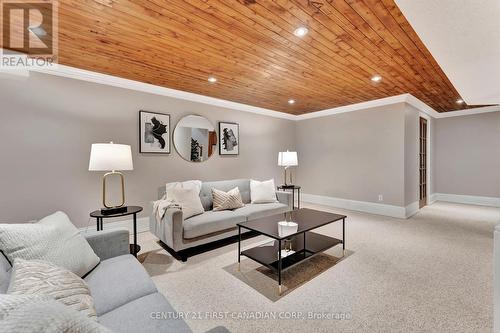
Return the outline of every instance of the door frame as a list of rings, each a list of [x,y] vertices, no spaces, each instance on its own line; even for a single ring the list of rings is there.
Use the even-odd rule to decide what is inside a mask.
[[[427,186],[426,191],[427,201],[426,205],[430,205],[434,202],[431,191],[432,186],[431,182],[432,176],[432,156],[433,152],[431,149],[431,140],[433,139],[431,133],[432,132],[433,120],[430,116],[424,113],[419,111],[418,113],[417,130],[418,135],[417,140],[417,144],[418,148],[416,154],[417,152],[417,161],[416,170],[417,174],[419,173],[420,165],[419,155],[420,151],[419,143],[420,135],[420,118],[424,118],[427,122],[426,145],[427,156],[426,157],[427,171],[426,180]],[[420,186],[419,182],[421,177],[417,177],[418,199],[418,209],[420,209]]]

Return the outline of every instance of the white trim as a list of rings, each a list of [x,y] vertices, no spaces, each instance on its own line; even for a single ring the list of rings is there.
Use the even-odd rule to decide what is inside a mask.
[[[117,87],[164,96],[185,100],[221,107],[273,117],[291,120],[295,120],[296,116],[291,114],[276,111],[244,104],[192,93],[163,87],[109,75],[80,69],[63,65],[58,65],[56,69],[38,68],[32,69],[32,71],[51,75],[64,77]]]
[[[486,113],[496,112],[500,111],[500,105],[495,105],[493,106],[481,107],[464,110],[460,110],[441,113],[440,113],[438,118],[444,118],[460,116],[465,116],[477,114]]]
[[[419,201],[417,201],[410,204],[405,207],[405,218],[408,218],[412,216],[417,213],[420,209],[419,205]]]
[[[365,109],[402,103],[410,104],[422,112],[434,118],[442,118],[500,111],[500,106],[494,106],[463,110],[439,113],[422,101],[410,94],[404,94],[328,109],[309,113],[301,115],[294,115],[286,113],[216,98],[154,85],[91,71],[84,70],[64,65],[59,65],[55,68],[33,68],[31,71],[69,78],[117,87],[190,101],[247,112],[278,118],[298,121]]]
[[[383,204],[368,202],[351,200],[339,198],[318,195],[308,194],[301,194],[301,201],[346,209],[348,210],[359,211],[372,214],[388,216],[398,218],[407,218],[407,208],[398,206]],[[412,207],[408,207],[408,211],[411,212]]]
[[[430,205],[436,202],[437,200],[437,194],[435,193],[433,193],[429,196],[428,201],[428,205]]]
[[[446,194],[442,193],[436,193],[434,194],[436,201],[454,202],[453,203],[469,204],[485,206],[496,207],[500,207],[500,198],[498,197],[473,196],[469,195]]]
[[[104,229],[127,228],[132,235],[133,231],[133,219],[128,220],[123,220],[106,223],[105,219],[103,225]],[[149,217],[143,217],[137,219],[137,233],[146,232],[144,231],[149,231]],[[95,224],[92,224],[87,227],[78,228],[81,231],[96,230]]]
[[[405,94],[406,96],[406,103],[410,104],[411,105],[420,111],[434,118],[440,118],[441,114],[436,111],[425,103],[417,98],[410,94]]]
[[[400,103],[405,103],[407,100],[407,94],[400,95],[384,98],[365,102],[348,105],[305,114],[296,116],[296,120],[300,121],[301,120],[311,119],[315,118],[328,116],[337,114],[342,113],[351,112],[371,108],[390,105]]]

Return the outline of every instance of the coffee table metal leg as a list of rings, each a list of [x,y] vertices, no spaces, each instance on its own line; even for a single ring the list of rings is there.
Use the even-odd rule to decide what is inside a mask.
[[[345,218],[343,218],[342,222],[343,236],[342,240],[343,248],[343,255],[345,255]]]
[[[298,197],[298,205],[297,206],[299,210],[300,208],[300,187],[297,191]]]
[[[306,232],[304,232],[303,235],[303,245],[304,257],[305,259],[306,253]]]
[[[282,287],[281,284],[281,271],[282,267],[281,250],[281,240],[278,240],[278,256],[279,254],[278,263],[278,291],[281,296]]]
[[[240,265],[241,249],[241,228],[242,227],[238,226],[238,237],[239,235],[238,242],[238,265],[237,270],[240,271]]]
[[[135,214],[133,214],[133,222],[134,240],[134,246],[133,253],[136,258],[137,256],[138,249],[137,244],[137,215]]]

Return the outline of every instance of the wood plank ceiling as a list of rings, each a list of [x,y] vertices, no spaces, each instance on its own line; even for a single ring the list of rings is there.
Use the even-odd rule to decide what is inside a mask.
[[[468,107],[455,103],[460,96],[392,0],[153,0],[149,1],[127,0],[60,0],[59,15],[59,63],[75,67],[167,87],[294,114],[306,113],[410,92],[440,113]],[[306,26],[310,32],[302,39],[292,33],[299,26]],[[376,85],[369,79],[377,73],[384,79]],[[211,75],[217,78],[217,82],[211,84],[206,80]],[[292,98],[297,102],[291,105],[287,102]]]

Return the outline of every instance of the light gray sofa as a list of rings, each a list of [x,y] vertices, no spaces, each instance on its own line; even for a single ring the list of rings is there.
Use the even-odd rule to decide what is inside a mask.
[[[156,222],[155,212],[152,212],[150,219],[150,231],[162,241],[167,250],[179,259],[185,261],[190,254],[189,249],[238,235],[236,224],[250,220],[275,214],[287,212],[293,210],[292,194],[288,192],[276,191],[278,203],[251,204],[250,179],[231,180],[210,182],[203,182],[200,193],[200,197],[205,213],[187,219],[183,218],[181,209],[175,208],[168,208],[160,224]],[[233,210],[213,211],[212,188],[228,191],[238,186],[245,207]],[[165,195],[165,187],[160,187],[158,195],[159,200]]]
[[[83,233],[96,254],[100,257],[101,261],[97,267],[84,278],[89,287],[94,300],[99,323],[115,332],[170,332],[191,333],[192,331],[182,319],[153,319],[156,313],[176,313],[174,309],[163,295],[159,293],[153,282],[143,267],[129,251],[129,231],[125,229],[111,229],[113,230],[95,231]],[[6,293],[10,280],[11,266],[4,255],[0,253],[0,294]],[[223,327],[216,327],[208,332],[213,333],[220,333],[229,332]]]

